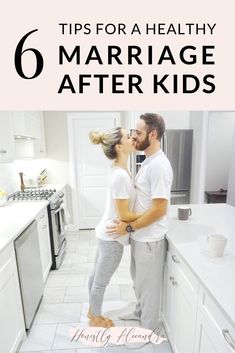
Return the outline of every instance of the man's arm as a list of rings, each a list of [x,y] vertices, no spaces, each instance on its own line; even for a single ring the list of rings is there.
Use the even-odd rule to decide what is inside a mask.
[[[166,214],[167,210],[167,205],[168,201],[166,199],[158,198],[152,200],[152,207],[145,212],[142,216],[133,222],[130,223],[133,229],[136,230],[142,228],[151,224],[161,218]]]
[[[136,230],[142,228],[151,224],[159,219],[165,215],[167,211],[167,206],[168,200],[162,198],[152,199],[152,204],[151,208],[146,211],[141,217],[134,221],[130,223],[133,229]],[[128,222],[117,221],[115,226],[111,226],[107,227],[107,231],[111,236],[115,233],[119,235],[123,235],[127,234],[126,229]]]
[[[139,217],[142,215],[130,211],[129,208],[129,199],[115,199],[115,205],[118,217],[120,221],[129,222],[134,221]]]

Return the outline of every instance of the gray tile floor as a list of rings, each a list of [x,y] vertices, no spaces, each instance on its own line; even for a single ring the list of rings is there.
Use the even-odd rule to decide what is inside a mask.
[[[71,341],[71,332],[75,328],[88,326],[88,321],[86,316],[88,309],[88,295],[87,282],[92,269],[96,250],[96,238],[93,231],[81,231],[78,233],[67,233],[67,252],[63,262],[59,270],[50,272],[45,287],[42,302],[30,332],[26,340],[21,345],[19,352],[38,353],[79,353],[77,352],[88,353],[106,352],[115,353],[127,352],[158,353],[172,353],[169,343],[166,341],[158,345],[153,345],[149,344],[139,349],[129,349],[124,346],[116,346],[97,348],[87,346],[77,342]],[[104,315],[111,317],[115,322],[115,326],[138,326],[138,322],[119,321],[118,316],[121,312],[128,311],[134,307],[135,297],[132,287],[132,281],[129,273],[130,251],[130,247],[125,247],[123,257],[120,265],[113,277],[105,293],[103,308]]]

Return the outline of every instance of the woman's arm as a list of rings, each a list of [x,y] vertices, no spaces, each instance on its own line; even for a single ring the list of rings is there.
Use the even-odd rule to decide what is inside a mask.
[[[129,222],[137,220],[138,218],[142,216],[142,214],[140,214],[129,211],[129,199],[115,199],[115,205],[118,217],[121,221]]]

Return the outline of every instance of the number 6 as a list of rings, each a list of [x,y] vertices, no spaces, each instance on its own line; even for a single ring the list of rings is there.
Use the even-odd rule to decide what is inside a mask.
[[[15,53],[15,66],[16,70],[19,75],[20,76],[25,79],[31,79],[35,78],[41,74],[43,67],[43,58],[41,54],[37,49],[31,48],[30,48],[23,50],[23,46],[25,41],[30,34],[34,32],[38,31],[38,29],[36,29],[29,32],[24,36],[22,38],[19,42],[16,48]],[[32,51],[35,55],[36,59],[36,70],[33,76],[26,76],[23,71],[22,66],[22,54],[28,51]]]

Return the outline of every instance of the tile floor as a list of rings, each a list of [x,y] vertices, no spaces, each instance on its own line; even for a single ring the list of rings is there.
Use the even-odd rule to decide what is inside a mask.
[[[109,347],[96,348],[87,346],[75,341],[71,341],[71,330],[75,328],[88,326],[88,321],[86,315],[88,308],[88,294],[87,283],[93,264],[96,248],[96,238],[93,231],[88,230],[77,233],[67,233],[67,251],[63,263],[58,271],[51,271],[48,277],[45,287],[42,302],[30,332],[27,338],[22,344],[18,353],[28,352],[29,353],[89,353],[105,352],[116,353],[127,352],[131,351],[127,347],[114,345]],[[135,297],[132,287],[132,281],[129,273],[130,251],[130,247],[125,247],[124,254],[120,265],[113,277],[105,293],[103,308],[104,315],[111,317],[115,322],[115,326],[134,326],[138,326],[138,322],[132,321],[131,322],[118,320],[118,315],[122,312],[129,311],[134,307]],[[158,345],[153,345],[149,344],[139,349],[131,349],[132,352],[151,353],[173,353],[167,341],[166,341]]]

